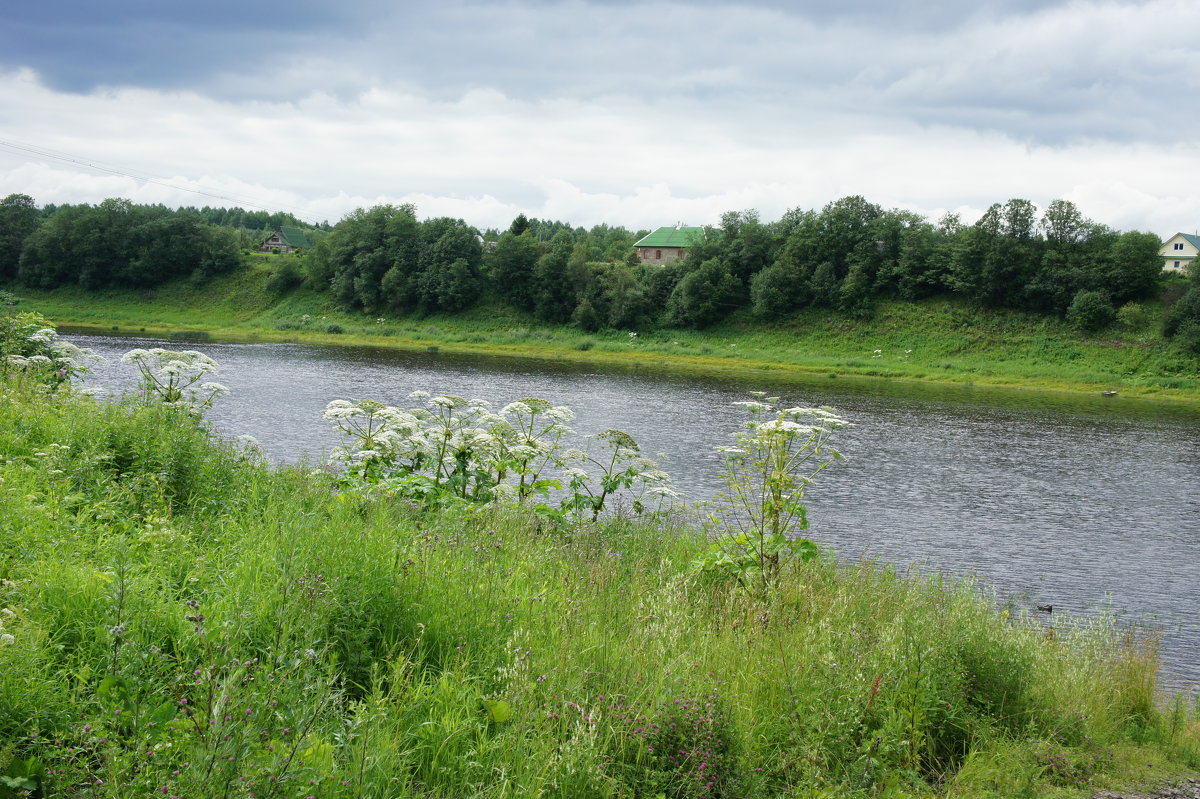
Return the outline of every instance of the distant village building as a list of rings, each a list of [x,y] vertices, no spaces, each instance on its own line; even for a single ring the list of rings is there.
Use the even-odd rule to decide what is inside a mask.
[[[310,247],[310,245],[303,231],[299,228],[286,226],[281,226],[271,236],[267,238],[259,248],[259,252],[270,253],[289,253]]]
[[[1200,252],[1200,235],[1177,233],[1163,243],[1158,253],[1164,260],[1164,269],[1175,271],[1186,271]]]
[[[677,225],[659,228],[641,239],[634,244],[638,256],[642,263],[661,265],[686,257],[688,248],[704,241],[704,228]]]

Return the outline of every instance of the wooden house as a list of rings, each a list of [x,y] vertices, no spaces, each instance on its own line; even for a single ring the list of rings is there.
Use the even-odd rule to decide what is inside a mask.
[[[286,226],[278,227],[272,235],[265,240],[258,250],[265,253],[289,253],[308,248],[310,245],[303,231],[299,228]]]

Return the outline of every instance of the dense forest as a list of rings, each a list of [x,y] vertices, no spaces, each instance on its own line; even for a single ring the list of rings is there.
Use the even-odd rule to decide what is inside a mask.
[[[639,263],[632,244],[644,233],[602,224],[589,229],[518,216],[507,230],[478,230],[459,218],[419,219],[413,205],[382,205],[354,211],[335,226],[306,226],[290,215],[227,209],[170,209],[113,199],[98,204],[38,207],[29,196],[12,195],[0,202],[0,281],[45,288],[68,285],[142,288],[181,276],[197,280],[239,267],[238,250],[256,246],[264,232],[284,224],[308,227],[314,245],[301,259],[281,261],[271,287],[283,291],[303,283],[363,312],[458,312],[482,302],[500,303],[549,323],[574,325],[583,329],[705,328],[740,310],[765,319],[779,319],[809,307],[832,308],[856,317],[869,317],[880,299],[915,301],[937,295],[955,296],[985,307],[1018,309],[1063,317],[1087,332],[1110,325],[1124,304],[1157,296],[1162,275],[1156,234],[1117,231],[1087,219],[1071,202],[1056,200],[1043,210],[1021,198],[993,205],[971,226],[950,214],[934,223],[910,211],[885,209],[859,196],[842,197],[818,210],[793,209],[774,222],[763,222],[755,211],[729,212],[693,242],[686,259],[658,267]],[[1163,333],[1200,352],[1200,291],[1193,283],[1166,316]]]
[[[302,225],[293,215],[212,207],[171,209],[161,205],[138,205],[124,199],[108,199],[97,205],[48,205],[40,209],[28,195],[13,194],[0,201],[0,282],[16,282],[43,289],[75,284],[91,290],[114,287],[148,288],[181,276],[198,281],[238,268],[242,264],[241,250],[257,246],[278,225]]]

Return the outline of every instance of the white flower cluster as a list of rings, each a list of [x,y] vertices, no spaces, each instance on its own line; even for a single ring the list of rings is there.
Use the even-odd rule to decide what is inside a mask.
[[[753,400],[733,403],[748,410],[750,417],[740,430],[733,433],[734,445],[716,447],[724,462],[722,477],[728,487],[723,500],[747,515],[751,530],[763,534],[768,526],[773,530],[779,527],[780,519],[788,523],[798,511],[798,500],[803,496],[805,488],[817,474],[843,456],[828,444],[835,431],[852,425],[828,407],[792,407],[777,409],[779,397],[767,397],[759,391]]]
[[[406,410],[374,401],[333,400],[323,414],[348,440],[332,453],[332,461],[370,484],[418,476],[461,497],[473,499],[511,499],[519,502],[567,485],[576,496],[600,497],[599,505],[613,489],[612,478],[617,466],[627,478],[624,488],[636,481],[645,489],[652,489],[660,501],[675,496],[669,487],[670,478],[651,461],[637,455],[637,443],[622,431],[607,431],[595,437],[611,450],[612,458],[592,458],[579,449],[563,449],[563,441],[576,432],[568,424],[575,418],[571,409],[539,398],[522,398],[494,413],[488,401],[416,391],[409,396],[423,405]],[[601,488],[594,492],[589,488],[595,481],[587,466],[599,467]],[[552,471],[563,479],[547,477]],[[596,507],[590,498],[586,507]]]
[[[6,324],[6,340],[1,342],[0,352],[6,352],[3,362],[8,368],[39,371],[49,376],[51,382],[58,383],[86,374],[92,366],[104,360],[88,349],[81,348],[70,342],[60,339],[53,328],[29,324],[36,317],[19,318]]]
[[[140,373],[142,395],[148,401],[154,400],[198,414],[209,407],[218,399],[229,392],[223,384],[209,381],[201,382],[205,377],[218,375],[218,366],[212,358],[197,351],[172,351],[161,348],[131,350],[122,356],[122,362],[134,365]]]
[[[0,609],[0,646],[8,646],[15,643],[15,637],[10,633],[4,632],[5,622],[15,618],[15,613],[8,607]]]

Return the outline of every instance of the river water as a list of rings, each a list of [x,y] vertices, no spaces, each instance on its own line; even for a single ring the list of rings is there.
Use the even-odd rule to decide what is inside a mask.
[[[1150,401],[836,379],[775,382],[757,377],[681,377],[649,365],[624,370],[560,362],[288,344],[186,343],[73,334],[70,339],[110,359],[88,381],[114,390],[132,384],[132,370],[118,356],[134,346],[201,349],[222,365],[219,379],[232,390],[209,414],[217,429],[228,435],[253,434],[274,461],[318,460],[339,441],[321,414],[330,399],[371,399],[408,407],[407,394],[416,389],[490,400],[496,408],[524,396],[541,397],[576,411],[575,429],[585,434],[615,427],[631,433],[650,456],[657,456],[688,499],[706,499],[720,487],[715,446],[726,443],[745,415],[731,404],[756,389],[780,396],[787,405],[830,405],[856,426],[839,432],[836,444],[847,458],[820,476],[807,493],[812,539],[833,547],[842,560],[864,558],[958,576],[972,574],[1016,607],[1053,604],[1055,617],[1109,611],[1125,622],[1163,630],[1164,677],[1176,690],[1200,683],[1200,411]]]

